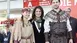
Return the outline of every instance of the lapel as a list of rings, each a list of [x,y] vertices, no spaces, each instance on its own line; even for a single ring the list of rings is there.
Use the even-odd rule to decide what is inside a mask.
[[[72,18],[71,16],[69,19],[70,21],[71,26],[72,25],[72,21],[73,23]]]
[[[39,34],[41,30],[38,29],[37,24],[35,24],[34,20],[33,23],[35,31],[37,31]]]

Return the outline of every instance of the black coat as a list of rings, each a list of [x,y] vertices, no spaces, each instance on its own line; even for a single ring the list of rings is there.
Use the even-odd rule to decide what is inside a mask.
[[[77,26],[77,19],[72,17],[70,17],[69,21],[70,19],[70,23],[72,28],[72,33],[74,41],[75,43],[76,41],[75,42],[76,38]]]
[[[2,36],[4,35],[0,33],[0,43],[3,43],[4,37]]]
[[[7,39],[9,40],[3,40],[5,41],[2,43],[10,43],[10,38],[11,34],[9,30],[7,33],[7,35],[4,35],[4,39],[6,38]]]
[[[33,27],[35,39],[35,43],[45,43],[45,39],[44,32],[44,21],[46,20],[42,20],[41,25],[40,32],[38,32],[38,31],[34,22],[35,21],[31,22]]]

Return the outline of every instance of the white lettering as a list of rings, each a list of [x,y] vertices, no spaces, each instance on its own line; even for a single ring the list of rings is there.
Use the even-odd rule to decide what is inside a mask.
[[[67,6],[71,6],[71,1],[69,0],[67,0]]]
[[[74,3],[75,6],[77,4],[77,0],[75,0]]]
[[[28,4],[28,7],[32,7],[32,3],[30,1]]]
[[[62,6],[68,6],[66,4],[66,0],[64,0],[64,5]]]
[[[61,0],[61,2],[60,6],[71,6],[72,4],[70,3],[73,3],[69,0]]]

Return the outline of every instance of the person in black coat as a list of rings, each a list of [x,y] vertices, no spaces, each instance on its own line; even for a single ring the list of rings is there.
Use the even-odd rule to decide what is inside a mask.
[[[77,26],[77,19],[73,17],[71,17],[69,18],[72,29],[72,33],[74,41],[74,43],[76,42],[76,38]]]
[[[77,19],[73,17],[70,16],[69,18],[71,27],[72,27],[72,34],[74,42],[75,43],[76,42],[76,38],[77,26]],[[70,8],[66,8],[65,11],[68,15],[70,15],[71,9]]]
[[[12,28],[13,24],[10,24],[9,20],[6,25],[6,31],[7,33],[3,35],[4,39],[3,43],[10,43],[11,32],[10,29]]]
[[[0,33],[0,43],[3,43],[3,38],[4,40],[3,34]]]
[[[38,6],[34,8],[32,16],[32,19],[30,20],[33,26],[35,38],[35,43],[45,43],[45,42],[44,29],[44,22],[45,20],[43,18],[44,12],[42,7],[40,6]]]

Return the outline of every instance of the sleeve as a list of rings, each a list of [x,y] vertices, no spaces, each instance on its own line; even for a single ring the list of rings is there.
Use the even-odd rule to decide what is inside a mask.
[[[72,33],[72,28],[70,24],[69,18],[67,18],[67,24],[68,34],[68,38],[71,39],[73,38]]]
[[[20,35],[21,31],[20,32],[21,28],[21,22],[20,21],[16,21],[15,24],[14,36],[14,40],[15,42],[19,41],[20,38],[18,38],[22,35]]]
[[[47,20],[45,20],[44,27],[44,33],[51,31],[50,30],[49,21]]]
[[[69,18],[67,18],[67,26],[68,32],[73,30],[72,29],[72,28],[70,24]]]
[[[49,21],[47,20],[45,20],[44,27],[44,31],[45,37],[45,41],[49,41],[49,37],[48,39],[49,34],[48,34],[50,30]]]

